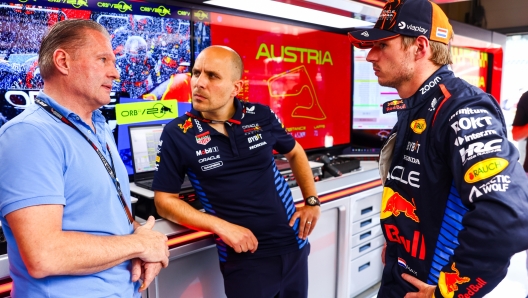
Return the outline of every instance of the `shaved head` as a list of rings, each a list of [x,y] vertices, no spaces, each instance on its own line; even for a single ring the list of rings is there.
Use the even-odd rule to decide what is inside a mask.
[[[199,56],[203,53],[210,52],[212,51],[219,54],[224,54],[229,56],[232,66],[231,68],[233,73],[233,80],[241,80],[244,68],[242,59],[238,53],[231,48],[226,46],[217,45],[213,45],[203,50],[199,55]]]

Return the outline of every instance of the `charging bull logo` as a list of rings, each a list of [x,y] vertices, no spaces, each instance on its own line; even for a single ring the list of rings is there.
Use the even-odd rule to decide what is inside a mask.
[[[456,291],[458,291],[458,284],[462,284],[470,282],[470,278],[466,277],[460,277],[460,274],[458,270],[455,266],[454,262],[451,267],[454,272],[455,273],[440,272],[440,278],[439,276],[438,286],[443,297],[448,298],[453,298]]]
[[[178,124],[179,128],[183,130],[183,133],[186,133],[188,129],[193,127],[191,120],[191,118],[189,118],[184,122],[183,126],[182,124]]]
[[[401,196],[398,192],[394,192],[391,188],[386,187],[384,189],[382,201],[382,211],[380,215],[381,219],[389,218],[392,214],[397,217],[403,213],[407,217],[415,221],[415,222],[419,222],[419,219],[415,212],[416,210],[416,206],[412,198],[412,203],[407,200]]]

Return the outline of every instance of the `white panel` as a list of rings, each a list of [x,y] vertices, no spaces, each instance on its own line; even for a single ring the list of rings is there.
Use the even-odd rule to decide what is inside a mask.
[[[381,261],[381,254],[382,248],[379,248],[361,257],[351,261],[350,282],[349,293],[350,291],[350,298],[360,293],[381,280],[381,276],[383,268],[383,265]]]
[[[333,208],[322,212],[315,229],[309,237],[309,241],[311,245],[311,249],[308,262],[309,278],[309,298],[332,297],[336,297],[336,291],[338,247],[337,245],[339,228],[338,223],[339,217],[337,208]]]

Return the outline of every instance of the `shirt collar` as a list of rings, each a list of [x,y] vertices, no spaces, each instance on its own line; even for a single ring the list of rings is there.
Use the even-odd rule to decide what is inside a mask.
[[[38,98],[47,104],[65,117],[71,120],[77,120],[78,115],[65,107],[64,107],[42,91],[40,91],[36,98]],[[92,121],[95,123],[105,123],[106,121],[100,110],[96,110],[92,112]],[[83,120],[78,120],[81,121]]]

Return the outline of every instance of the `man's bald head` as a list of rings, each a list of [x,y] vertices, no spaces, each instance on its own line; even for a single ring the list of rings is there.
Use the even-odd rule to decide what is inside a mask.
[[[202,53],[211,52],[215,52],[215,54],[225,55],[229,55],[229,59],[232,64],[233,76],[233,80],[241,80],[244,67],[242,59],[238,53],[231,48],[226,46],[216,45],[208,47],[201,52],[198,56],[202,55]]]

